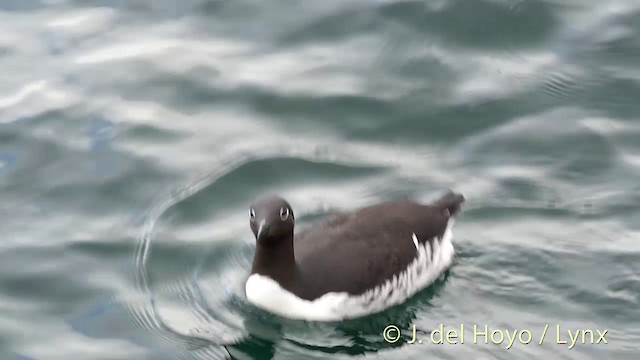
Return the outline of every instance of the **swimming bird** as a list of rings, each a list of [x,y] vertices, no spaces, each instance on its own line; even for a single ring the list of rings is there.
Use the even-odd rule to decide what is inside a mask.
[[[256,239],[256,249],[250,274],[245,283],[246,299],[257,307],[282,317],[312,321],[336,321],[373,314],[403,302],[435,281],[453,262],[452,226],[465,198],[449,190],[445,195],[430,203],[422,204],[408,199],[388,201],[360,208],[354,211],[338,214],[316,223],[294,234],[295,216],[292,208],[286,200],[274,194],[260,198],[249,207],[250,227]]]

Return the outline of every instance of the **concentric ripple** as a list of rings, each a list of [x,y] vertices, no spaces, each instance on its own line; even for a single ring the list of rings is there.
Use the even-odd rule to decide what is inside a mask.
[[[392,155],[373,160],[368,154],[372,149],[365,145],[340,148],[336,146],[332,152],[323,152],[316,148],[293,143],[288,145],[265,147],[257,151],[232,151],[231,155],[219,157],[212,170],[195,177],[185,185],[176,189],[157,201],[148,212],[138,239],[138,244],[134,256],[137,289],[140,297],[128,304],[132,316],[139,327],[154,333],[158,340],[171,345],[193,350],[193,344],[197,339],[204,340],[212,346],[242,349],[248,338],[255,336],[256,329],[251,324],[255,317],[272,317],[255,309],[244,301],[243,281],[250,267],[252,249],[247,241],[217,245],[200,246],[191,255],[185,248],[192,246],[187,243],[172,244],[165,241],[157,243],[155,231],[164,214],[212,186],[222,178],[245,166],[276,158],[288,157],[315,162],[327,162],[346,166],[391,168],[401,172],[403,165],[391,161]],[[174,270],[171,281],[164,280],[162,286],[156,285],[152,279],[150,265],[154,261],[153,253],[157,255],[164,264],[173,257],[191,256],[191,261],[181,263],[193,264],[191,268],[175,270],[181,275],[176,276]],[[306,216],[314,217],[317,212],[315,204],[308,209],[300,209],[299,213],[303,222]],[[377,345],[369,351],[376,351],[383,344],[377,339]],[[247,229],[238,225],[233,227],[240,233]],[[209,262],[207,253],[214,255],[217,260]],[[380,328],[373,327],[376,337]],[[326,348],[327,343],[321,343],[321,348]],[[360,350],[366,352],[367,345]],[[372,321],[380,324],[380,319]],[[252,347],[256,341],[250,341]],[[338,347],[334,351],[341,352]]]

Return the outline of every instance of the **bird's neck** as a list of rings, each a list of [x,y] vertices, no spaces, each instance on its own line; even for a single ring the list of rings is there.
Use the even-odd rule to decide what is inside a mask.
[[[257,242],[256,251],[253,262],[251,274],[258,274],[269,277],[280,284],[284,288],[292,292],[298,284],[298,273],[295,258],[293,244],[293,236],[275,245],[264,245]]]

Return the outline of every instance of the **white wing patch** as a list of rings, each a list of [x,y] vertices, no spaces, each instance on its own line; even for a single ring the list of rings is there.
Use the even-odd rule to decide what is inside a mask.
[[[247,280],[245,287],[246,294],[248,301],[258,307],[284,317],[295,319],[302,319],[312,321],[335,321],[359,317],[378,312],[405,301],[419,291],[433,283],[452,263],[455,251],[452,242],[452,230],[454,219],[450,218],[443,238],[420,246],[414,233],[412,237],[417,249],[417,257],[405,270],[383,284],[357,296],[351,296],[347,293],[328,293],[312,301],[304,300],[285,290],[275,281],[268,277],[256,274],[250,276]]]

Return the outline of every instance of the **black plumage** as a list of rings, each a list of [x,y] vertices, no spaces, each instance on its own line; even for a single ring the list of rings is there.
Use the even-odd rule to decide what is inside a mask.
[[[464,199],[462,195],[449,192],[431,204],[422,204],[408,200],[391,201],[368,206],[351,212],[335,215],[325,220],[311,225],[294,235],[295,216],[288,202],[276,195],[257,200],[251,207],[251,227],[256,237],[256,250],[251,273],[267,276],[279,283],[282,287],[303,299],[312,300],[330,292],[346,292],[351,295],[360,295],[401,273],[417,257],[417,250],[412,238],[414,232],[421,245],[427,242],[433,256],[433,242],[441,239],[447,227],[449,219],[457,214]]]

